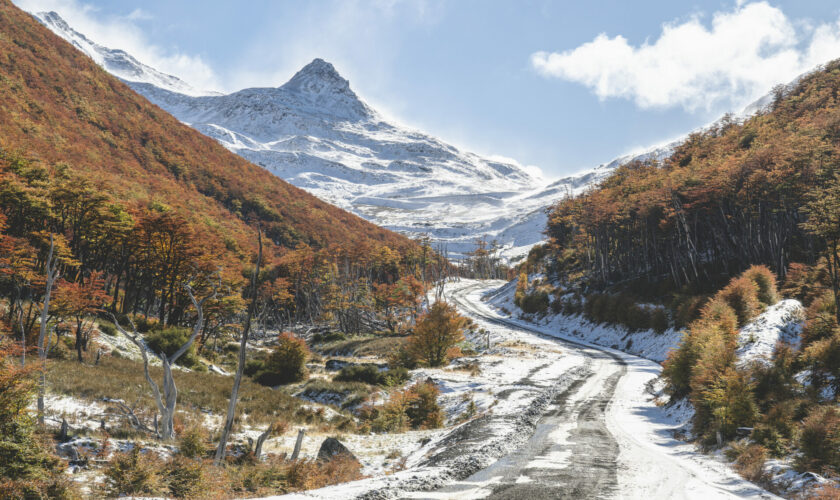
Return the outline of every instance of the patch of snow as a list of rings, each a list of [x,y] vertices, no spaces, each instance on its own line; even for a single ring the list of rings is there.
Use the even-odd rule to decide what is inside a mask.
[[[804,323],[804,312],[802,304],[798,301],[793,299],[785,299],[767,308],[764,312],[739,330],[737,354],[739,367],[755,361],[769,363],[776,345],[780,341],[796,346],[799,342],[799,337]]]

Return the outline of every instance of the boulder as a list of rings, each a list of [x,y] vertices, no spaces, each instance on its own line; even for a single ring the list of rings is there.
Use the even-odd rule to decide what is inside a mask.
[[[343,455],[358,463],[358,460],[338,439],[330,437],[323,441],[318,452],[317,458],[321,461],[329,461],[338,456]]]
[[[325,369],[328,371],[337,371],[341,369],[346,366],[353,364],[346,361],[335,359],[328,359],[325,364]]]

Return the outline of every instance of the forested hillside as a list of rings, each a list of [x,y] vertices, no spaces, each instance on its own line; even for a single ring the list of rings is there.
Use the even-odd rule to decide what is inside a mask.
[[[661,164],[636,163],[623,166],[600,187],[584,195],[561,202],[552,209],[548,230],[559,275],[583,277],[598,287],[638,277],[649,282],[669,281],[673,287],[702,283],[716,286],[754,263],[767,264],[782,276],[791,261],[814,261],[824,243],[809,235],[802,223],[806,221],[805,205],[820,194],[819,190],[833,181],[840,166],[840,63],[834,62],[805,78],[790,92],[779,91],[769,111],[739,124],[725,118],[708,132],[693,135]]]
[[[242,219],[250,215],[261,222],[268,236],[278,244],[288,246],[305,243],[315,246],[345,243],[387,244],[396,248],[408,248],[408,241],[327,204],[282,181],[228,151],[151,104],[27,14],[5,1],[0,4],[0,129],[4,154],[16,153],[38,162],[39,168],[51,171],[61,165],[67,176],[89,183],[98,192],[120,199],[131,208],[163,203],[215,234],[225,233],[233,239],[227,246],[254,246]]]
[[[419,247],[407,239],[321,201],[248,162],[154,106],[25,13],[4,0],[0,4],[0,213],[6,244],[16,252],[3,267],[11,277],[3,293],[11,299],[9,320],[21,299],[38,297],[36,274],[43,272],[50,232],[55,236],[67,282],[81,282],[95,272],[112,298],[111,310],[155,315],[167,323],[179,323],[190,303],[181,286],[193,276],[220,268],[225,281],[236,289],[255,252],[257,224],[270,242],[265,250],[271,279],[283,278],[277,288],[299,300],[286,304],[286,314],[320,315],[329,299],[322,297],[312,282],[316,277],[334,285],[344,278],[356,282],[362,273],[371,282],[394,282],[406,268],[417,269]],[[28,326],[35,323],[34,311],[27,311]]]

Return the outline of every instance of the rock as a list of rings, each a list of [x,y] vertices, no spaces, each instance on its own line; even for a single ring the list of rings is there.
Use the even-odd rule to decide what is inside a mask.
[[[336,438],[330,437],[323,441],[317,455],[318,460],[324,461],[328,461],[339,455],[343,455],[348,457],[358,463],[358,459],[339,441]]]
[[[346,361],[335,359],[328,359],[325,364],[325,369],[328,371],[337,371],[346,366],[353,364]]]
[[[63,443],[56,446],[56,452],[58,456],[68,458],[70,462],[75,462],[79,460],[79,455],[78,451],[76,447],[73,443]]]
[[[226,370],[213,364],[209,364],[208,368],[210,372],[225,376],[231,375]]]

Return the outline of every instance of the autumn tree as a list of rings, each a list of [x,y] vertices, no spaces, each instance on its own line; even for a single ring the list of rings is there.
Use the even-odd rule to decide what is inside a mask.
[[[415,327],[413,335],[409,339],[408,349],[411,354],[433,367],[441,365],[447,361],[447,354],[448,350],[464,340],[464,333],[471,323],[469,319],[460,315],[454,306],[443,301],[437,301],[431,307],[428,312],[419,318]]]
[[[58,285],[55,291],[54,306],[56,315],[74,320],[75,338],[75,345],[78,361],[83,362],[83,351],[87,351],[93,328],[92,320],[86,324],[86,320],[99,311],[107,303],[110,298],[103,288],[104,281],[100,272],[94,271],[86,280],[80,278],[80,282],[59,281]]]
[[[807,230],[822,240],[834,297],[836,318],[840,323],[840,173],[832,169],[824,169],[823,174],[823,180],[814,187],[804,208],[808,218],[803,225]]]

